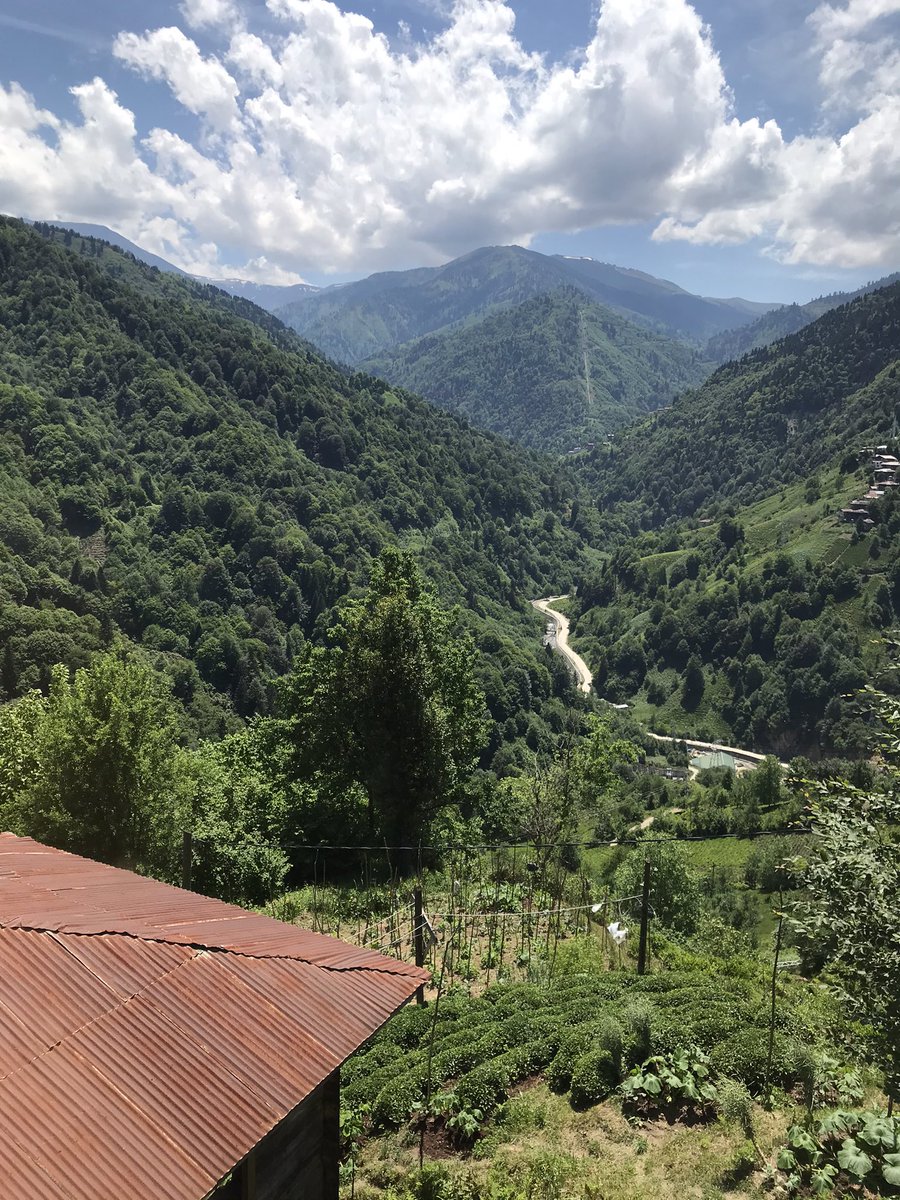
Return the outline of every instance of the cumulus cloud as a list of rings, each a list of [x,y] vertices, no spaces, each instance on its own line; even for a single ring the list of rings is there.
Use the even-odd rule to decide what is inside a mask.
[[[120,60],[150,78],[166,82],[177,100],[189,111],[204,118],[217,130],[225,131],[236,125],[238,118],[238,86],[221,62],[215,57],[203,57],[195,43],[176,27],[165,27],[144,34],[120,33],[114,42],[113,53]]]
[[[181,106],[196,118],[196,136],[156,127],[139,141],[133,117],[99,79],[74,90],[81,122],[62,121],[15,86],[0,94],[0,206],[7,210],[106,221],[200,274],[219,274],[216,245],[243,246],[250,258],[238,271],[262,280],[305,269],[371,269],[415,261],[435,261],[488,242],[526,242],[540,230],[576,230],[603,223],[656,220],[656,237],[715,243],[764,238],[785,261],[852,266],[888,264],[899,256],[900,230],[893,200],[900,190],[900,92],[896,41],[885,30],[900,0],[855,0],[819,6],[809,19],[810,47],[819,55],[822,89],[838,109],[824,110],[822,127],[788,141],[775,121],[738,120],[710,32],[687,0],[602,0],[590,42],[564,63],[525,50],[516,35],[514,6],[501,0],[455,0],[440,31],[428,41],[390,40],[367,19],[328,0],[266,0],[270,24],[250,29],[233,0],[183,0],[184,20],[218,45],[212,54],[176,26],[117,36],[113,53],[141,76],[164,83]],[[878,47],[864,79],[853,56],[856,43]],[[101,170],[78,162],[75,148],[90,141]]]

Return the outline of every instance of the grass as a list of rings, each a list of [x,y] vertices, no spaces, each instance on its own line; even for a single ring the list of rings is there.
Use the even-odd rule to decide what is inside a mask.
[[[707,1126],[691,1127],[659,1121],[635,1124],[625,1118],[616,1102],[606,1102],[580,1113],[540,1082],[512,1097],[468,1156],[457,1155],[426,1163],[422,1187],[418,1190],[418,1139],[405,1130],[369,1143],[363,1149],[355,1185],[355,1196],[362,1200],[406,1200],[415,1196],[437,1200],[590,1200],[725,1200],[734,1196],[761,1197],[762,1174],[743,1131],[717,1120]],[[788,1111],[769,1112],[753,1106],[757,1141],[765,1157],[774,1153],[794,1115]]]
[[[741,510],[740,520],[744,528],[748,553],[747,567],[752,570],[761,568],[764,560],[781,550],[797,560],[806,559],[832,561],[846,552],[850,545],[851,529],[839,521],[838,510],[866,491],[868,484],[861,475],[843,475],[835,468],[820,475],[820,498],[807,502],[805,482],[799,482]],[[717,536],[717,526],[713,525],[697,531],[693,536],[693,544],[701,545]]]
[[[707,871],[713,868],[743,870],[753,850],[758,843],[752,838],[735,838],[731,839],[711,840],[684,843],[684,851],[693,866],[700,871]]]
[[[687,710],[682,703],[681,675],[672,668],[660,673],[669,693],[661,705],[653,705],[647,699],[646,690],[642,689],[631,701],[631,710],[634,717],[653,732],[692,739],[731,742],[730,728],[716,709],[728,700],[727,682],[708,669],[705,671],[706,685],[703,696],[695,708]]]

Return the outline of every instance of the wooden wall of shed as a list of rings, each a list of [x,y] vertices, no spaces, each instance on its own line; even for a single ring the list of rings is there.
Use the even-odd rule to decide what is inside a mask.
[[[236,1169],[229,1183],[215,1192],[212,1200],[337,1200],[339,1189],[339,1073],[335,1072],[294,1110],[258,1145],[248,1161]]]

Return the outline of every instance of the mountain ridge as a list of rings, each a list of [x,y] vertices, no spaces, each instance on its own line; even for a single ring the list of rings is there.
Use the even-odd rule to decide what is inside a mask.
[[[439,406],[462,415],[475,424],[536,449],[568,450],[603,438],[649,412],[671,402],[678,390],[701,383],[710,370],[697,352],[675,340],[641,327],[591,299],[569,284],[555,291],[533,297],[519,304],[497,308],[461,324],[432,332],[360,364],[362,368],[423,396]]]
[[[199,736],[220,736],[240,719],[271,710],[276,680],[310,639],[322,639],[338,602],[361,587],[374,557],[389,543],[414,550],[446,602],[466,602],[460,618],[484,651],[477,666],[492,710],[501,723],[525,707],[530,714],[498,735],[488,751],[518,762],[517,740],[528,727],[539,745],[550,740],[540,708],[568,690],[567,678],[542,652],[528,599],[570,575],[585,544],[569,520],[573,481],[558,465],[478,430],[412,396],[360,373],[348,378],[270,314],[248,302],[178,275],[155,271],[102,242],[41,227],[2,218],[0,225],[0,329],[5,339],[0,382],[0,687],[6,700],[45,685],[56,663],[76,668],[119,637],[141,648],[168,675]]]
[[[634,270],[594,261],[546,255],[517,246],[482,247],[438,267],[377,273],[364,279],[302,298],[277,310],[279,317],[334,359],[354,365],[421,336],[486,314],[491,308],[518,303],[565,286],[575,286],[591,299],[644,326],[700,345],[712,334],[753,319],[744,306],[753,302],[711,301],[685,291],[677,285]]]
[[[714,335],[708,341],[706,347],[707,356],[717,362],[724,362],[768,345],[803,328],[828,312],[870,292],[889,286],[900,279],[900,272],[895,272],[853,291],[831,293],[814,299],[804,304],[790,304],[775,308],[759,316],[749,324]]]
[[[70,230],[84,237],[91,237],[108,243],[131,255],[140,261],[165,273],[174,274],[216,287],[234,296],[249,300],[270,312],[298,297],[319,290],[313,285],[302,283],[291,285],[262,284],[238,278],[215,278],[191,274],[159,256],[145,249],[107,226],[87,223],[35,220],[32,224],[39,225],[44,224],[63,230]]]

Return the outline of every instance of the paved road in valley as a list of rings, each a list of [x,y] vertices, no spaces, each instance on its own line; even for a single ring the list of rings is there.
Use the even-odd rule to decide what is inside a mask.
[[[570,621],[564,614],[550,606],[558,600],[567,599],[565,595],[532,600],[532,605],[549,618],[553,626],[554,647],[565,659],[577,677],[579,689],[585,693],[590,693],[593,685],[593,676],[583,659],[568,644]],[[710,751],[721,751],[729,754],[741,762],[756,765],[764,761],[766,755],[758,752],[717,743],[681,738],[673,740],[684,741],[689,751],[701,752]],[[647,736],[661,742],[672,742],[671,736],[657,734],[647,730]]]
[[[592,690],[593,676],[583,659],[568,645],[569,629],[569,619],[562,613],[550,607],[556,601],[567,598],[563,595],[531,601],[534,607],[549,617],[554,627],[555,649],[563,656],[577,676],[579,689],[586,694]]]

